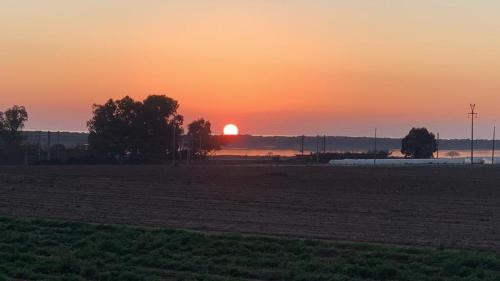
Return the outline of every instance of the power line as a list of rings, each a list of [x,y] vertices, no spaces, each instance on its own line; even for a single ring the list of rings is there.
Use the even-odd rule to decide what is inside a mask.
[[[475,164],[474,163],[474,119],[477,118],[478,113],[475,112],[475,109],[476,105],[474,104],[470,104],[471,112],[468,113],[468,116],[471,120],[471,142],[470,146],[471,156],[471,165]]]

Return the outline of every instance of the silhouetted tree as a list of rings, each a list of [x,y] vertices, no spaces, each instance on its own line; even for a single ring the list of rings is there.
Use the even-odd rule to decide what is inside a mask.
[[[28,114],[24,106],[18,106],[16,105],[4,112],[0,112],[0,151],[1,157],[4,163],[16,163],[22,161],[24,154],[22,150],[22,145],[23,137],[21,132],[24,127],[25,123],[28,119]]]
[[[188,127],[187,139],[188,145],[192,149],[191,152],[195,157],[202,158],[206,156],[209,152],[220,149],[221,144],[218,138],[215,138],[211,133],[211,123],[203,119],[198,119],[189,124]]]
[[[421,159],[428,158],[432,158],[434,153],[437,149],[437,144],[436,139],[434,134],[429,132],[426,128],[412,128],[409,133],[402,141],[402,146],[401,150],[402,154],[406,157],[417,158]]]
[[[149,158],[155,158],[159,153],[167,151],[171,154],[173,149],[173,135],[175,130],[176,140],[176,147],[179,147],[180,141],[180,136],[183,132],[182,126],[183,122],[183,116],[176,113],[179,107],[178,101],[165,96],[154,95],[148,97],[144,100],[142,121],[144,125],[142,134],[144,137],[139,143],[139,150]]]
[[[100,155],[110,157],[121,160],[128,159],[159,159],[163,158],[168,154],[176,152],[173,147],[173,138],[175,133],[177,140],[182,132],[182,127],[183,117],[177,114],[177,110],[179,106],[178,102],[164,95],[155,95],[147,97],[143,102],[138,102],[127,96],[120,100],[109,99],[104,105],[94,105],[92,118],[87,125],[89,129],[89,144],[91,149],[96,151]]]

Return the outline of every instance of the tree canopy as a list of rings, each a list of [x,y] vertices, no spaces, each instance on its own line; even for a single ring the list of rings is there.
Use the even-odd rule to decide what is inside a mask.
[[[14,163],[21,161],[22,157],[22,145],[23,137],[21,132],[28,118],[28,114],[24,106],[15,105],[4,112],[0,112],[0,148],[1,162]]]
[[[212,136],[211,131],[211,123],[202,118],[191,122],[188,126],[188,132],[186,137],[188,145],[193,156],[200,158],[204,157],[210,152],[214,150],[220,149],[221,144],[218,138]]]
[[[419,159],[432,158],[434,153],[437,149],[437,142],[434,134],[430,132],[425,128],[412,128],[409,133],[402,141],[402,146],[401,151],[403,155],[408,158],[417,158]]]
[[[160,159],[177,152],[178,143],[175,144],[176,148],[174,150],[174,136],[178,140],[183,131],[182,127],[183,117],[177,113],[179,106],[177,101],[164,95],[150,95],[142,103],[127,96],[119,100],[110,99],[104,105],[94,105],[92,119],[88,121],[87,125],[89,129],[89,146],[100,155],[121,159]]]

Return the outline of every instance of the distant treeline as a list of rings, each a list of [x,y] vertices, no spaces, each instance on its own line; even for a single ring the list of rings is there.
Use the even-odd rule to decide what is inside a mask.
[[[16,105],[0,113],[0,164],[9,164],[13,165],[26,164],[125,164],[162,163],[167,159],[175,163],[178,159],[187,161],[205,159],[211,151],[219,149],[225,138],[216,137],[211,134],[211,125],[209,121],[202,118],[191,122],[184,128],[183,117],[178,111],[179,103],[175,100],[164,95],[151,95],[140,101],[135,100],[128,96],[118,100],[110,99],[102,104],[94,104],[92,112],[92,118],[87,122],[88,134],[77,133],[40,131],[34,132],[24,132],[23,128],[28,119],[28,113],[25,107]]]
[[[302,141],[300,136],[295,137],[291,136],[261,136],[241,135],[236,137],[232,137],[222,148],[237,148],[260,149],[281,149],[300,150]],[[341,151],[364,152],[374,150],[374,139],[369,137],[356,137],[334,136],[326,136],[326,151]],[[440,140],[439,144],[439,148],[443,150],[464,150],[470,148],[470,140],[464,139],[453,139],[451,140]],[[401,149],[402,138],[377,138],[377,150],[384,150],[388,151]],[[323,151],[323,136],[318,138],[315,136],[306,136],[304,139],[304,150],[309,151],[316,151],[318,141],[320,151]],[[475,149],[491,149],[492,145],[492,140],[475,140],[474,145]]]
[[[301,137],[281,136],[263,136],[241,135],[229,138],[223,148],[271,149],[287,149],[299,151],[301,146]],[[374,149],[374,138],[362,137],[326,136],[326,147],[328,151],[343,151],[364,152]],[[66,147],[70,148],[88,144],[88,133],[70,132],[60,132],[60,143]],[[464,139],[453,139],[449,140],[441,140],[439,144],[441,150],[465,150],[470,148],[470,140]],[[390,151],[401,149],[401,139],[397,138],[379,138],[377,141],[377,149]],[[304,149],[307,151],[316,151],[316,146],[317,138],[313,136],[306,136],[304,139]],[[32,144],[38,144],[39,132],[35,131],[26,131],[22,133],[26,138],[26,142]],[[491,149],[492,145],[492,140],[476,140],[474,144],[476,149]],[[42,146],[46,146],[48,141],[47,132],[42,132],[41,139]],[[56,132],[52,132],[52,144],[56,144]],[[323,137],[319,137],[320,151],[323,147]]]
[[[323,163],[327,163],[331,160],[354,159],[386,159],[391,157],[391,153],[384,150],[378,151],[356,152],[330,152],[322,153],[324,152],[317,153],[313,153],[301,155],[302,154],[297,154],[294,160],[299,161],[306,163],[316,163],[314,162]]]

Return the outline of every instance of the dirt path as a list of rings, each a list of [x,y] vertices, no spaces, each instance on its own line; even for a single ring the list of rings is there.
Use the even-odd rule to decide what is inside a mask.
[[[434,167],[390,168],[352,167],[208,166],[170,168],[157,166],[55,166],[51,167],[0,167],[0,215],[66,219],[94,222],[184,228],[200,230],[225,231],[388,243],[425,245],[500,250],[500,168]]]

